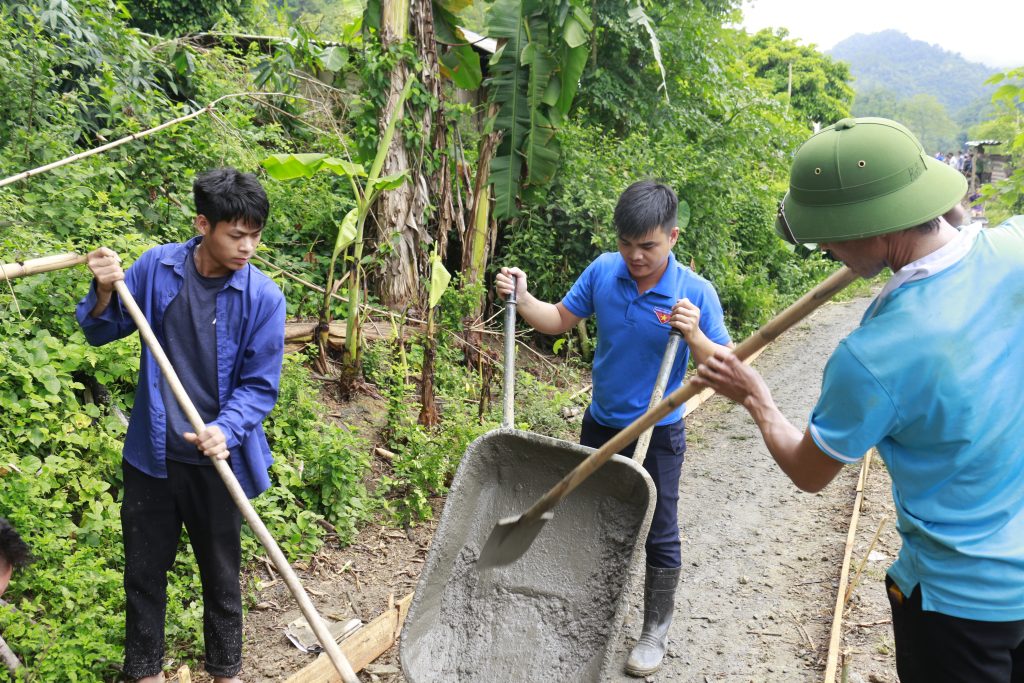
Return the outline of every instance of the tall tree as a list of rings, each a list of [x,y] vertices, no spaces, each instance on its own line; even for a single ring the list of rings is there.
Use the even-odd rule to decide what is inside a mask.
[[[812,46],[804,45],[787,37],[789,31],[781,29],[762,29],[751,37],[743,56],[757,76],[768,81],[779,96],[783,96],[808,127],[813,123],[828,125],[850,114],[854,93],[850,85],[851,77],[848,65],[821,53]]]

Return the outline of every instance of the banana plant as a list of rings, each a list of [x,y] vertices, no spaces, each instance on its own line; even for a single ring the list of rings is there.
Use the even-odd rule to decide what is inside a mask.
[[[368,172],[362,164],[318,153],[280,154],[271,155],[262,161],[262,165],[274,180],[287,181],[310,177],[321,171],[334,173],[349,180],[356,203],[339,224],[330,260],[316,336],[319,352],[319,370],[326,375],[328,368],[327,358],[331,312],[330,299],[335,290],[335,272],[337,259],[348,246],[354,245],[353,266],[349,273],[345,349],[343,360],[343,379],[352,381],[359,376],[361,352],[359,318],[359,305],[361,289],[361,269],[366,219],[374,202],[382,192],[398,188],[408,180],[408,171],[381,177],[380,172],[393,137],[398,117],[392,117],[379,140],[375,156]],[[400,94],[400,103],[407,98],[414,80],[409,78]]]
[[[443,264],[442,259],[436,247],[430,257],[431,270],[428,297],[429,301],[427,317],[427,327],[424,344],[424,356],[421,386],[421,410],[418,421],[425,426],[435,426],[439,419],[434,393],[434,363],[436,349],[435,311],[451,280],[451,275]]]
[[[490,178],[495,194],[495,219],[510,218],[518,213],[516,201],[521,191],[545,187],[553,178],[560,162],[560,147],[556,134],[570,108],[589,55],[589,41],[594,28],[590,15],[590,3],[583,0],[559,0],[553,3],[539,0],[496,0],[488,9],[487,32],[489,37],[499,40],[500,46],[491,61],[491,75],[487,82],[493,103],[498,107],[493,129],[503,131],[503,138],[490,168]]]

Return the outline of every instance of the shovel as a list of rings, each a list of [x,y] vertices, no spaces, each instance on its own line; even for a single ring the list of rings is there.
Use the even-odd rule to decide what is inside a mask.
[[[669,337],[656,378],[655,385],[648,407],[648,411],[654,409],[661,401],[666,388],[682,335],[677,329],[672,328]],[[653,425],[643,431],[636,443],[632,457],[639,465],[643,465],[653,432]]]
[[[491,532],[479,556],[478,569],[507,565],[521,557],[529,548],[548,520],[552,519],[552,509],[594,472],[647,429],[698,393],[700,389],[690,380],[620,432],[567,474],[524,513],[500,519]],[[759,329],[733,351],[738,358],[745,360],[809,314],[859,277],[845,265]]]
[[[226,461],[214,459],[213,464],[246,521],[263,546],[294,597],[302,612],[344,683],[359,683],[359,680],[303,588],[297,576],[251,504]],[[156,360],[182,409],[197,434],[201,433],[206,426],[185,390],[147,321],[124,282],[119,280],[113,284],[122,302],[135,323],[141,336]],[[73,254],[61,254],[10,264],[0,264],[0,281],[85,264],[86,256]]]

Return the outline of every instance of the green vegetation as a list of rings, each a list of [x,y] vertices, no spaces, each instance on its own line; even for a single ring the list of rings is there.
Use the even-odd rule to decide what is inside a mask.
[[[813,125],[850,113],[849,77],[843,65],[772,32],[750,37],[724,26],[738,10],[732,0],[622,2],[410,0],[412,17],[434,17],[433,32],[416,25],[394,40],[378,3],[301,1],[279,9],[262,2],[7,2],[0,15],[0,179],[63,159],[218,103],[211,113],[0,189],[0,263],[106,245],[131,262],[147,248],[192,234],[191,182],[196,172],[225,164],[261,174],[273,207],[259,256],[285,293],[291,318],[344,321],[357,376],[337,371],[344,359],[324,333],[314,350],[288,355],[277,407],[265,424],[275,457],[272,486],[254,505],[290,560],[306,560],[327,542],[346,544],[369,522],[407,526],[429,518],[449,486],[468,443],[500,423],[492,398],[499,382],[488,289],[494,267],[515,264],[527,270],[536,295],[557,301],[594,256],[615,246],[611,217],[617,196],[632,180],[653,176],[671,184],[683,200],[677,257],[717,285],[733,336],[741,338],[835,267],[818,256],[786,248],[773,232],[774,211],[788,179],[788,159]],[[26,664],[26,680],[111,681],[119,671],[123,633],[120,448],[134,397],[139,345],[135,337],[99,348],[88,347],[72,315],[88,286],[86,271],[75,269],[0,283],[0,512],[15,524],[40,560],[17,575],[0,614],[0,631]],[[572,337],[545,341],[567,362],[519,374],[517,426],[572,439],[576,430],[560,416],[572,397],[583,344]],[[182,553],[171,578],[167,636],[169,664],[194,662],[201,652],[198,572],[188,551]],[[465,45],[461,22],[483,31],[496,26],[509,41],[494,59]],[[1019,72],[998,84],[999,127],[1009,126],[1020,101]],[[343,401],[350,396],[379,396],[380,415],[354,416]],[[260,164],[299,162],[301,182],[279,182]],[[371,318],[404,332],[369,344],[362,333]],[[1022,179],[1016,174],[996,200],[1009,211],[1020,205]],[[263,553],[255,538],[244,536],[246,563]],[[311,173],[308,154],[344,173]],[[447,291],[433,277],[443,267],[454,274]],[[377,460],[376,446],[394,454]]]
[[[992,106],[996,114],[989,120],[971,129],[971,135],[976,139],[993,139],[1004,141],[1001,145],[987,148],[988,152],[1003,155],[1008,159],[1010,173],[1006,179],[983,188],[983,198],[989,223],[994,225],[1010,216],[1024,213],[1024,125],[1022,121],[1022,109],[1024,105],[1024,67],[994,75],[988,82],[997,88],[992,97]]]

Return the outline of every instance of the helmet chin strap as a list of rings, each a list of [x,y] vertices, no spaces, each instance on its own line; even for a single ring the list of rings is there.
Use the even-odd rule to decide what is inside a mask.
[[[780,224],[783,228],[787,239],[792,244],[797,245],[801,243],[796,238],[786,218],[784,208],[786,199],[789,195],[788,190],[782,201],[779,202],[777,217]]]

